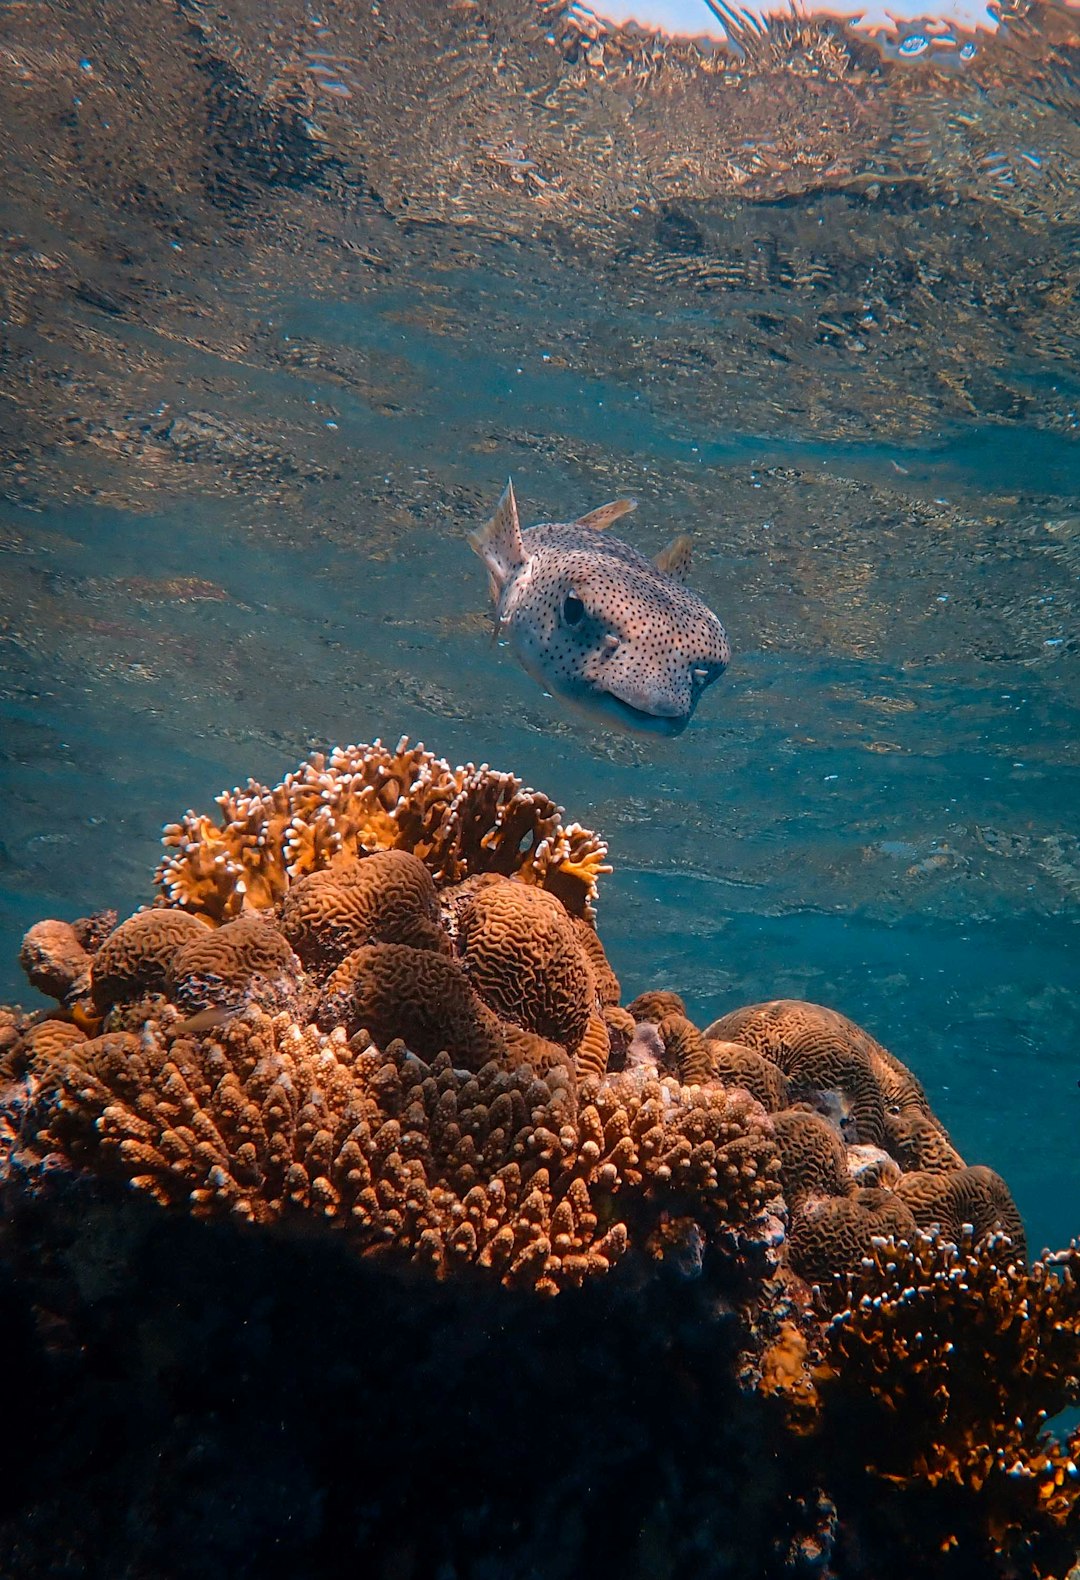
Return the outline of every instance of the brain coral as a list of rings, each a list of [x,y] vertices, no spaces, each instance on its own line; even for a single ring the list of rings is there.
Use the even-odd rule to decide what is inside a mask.
[[[475,990],[496,1013],[574,1052],[580,1044],[598,998],[590,961],[562,904],[550,893],[490,874],[471,889],[458,919],[457,946],[464,969]]]
[[[421,860],[407,851],[387,850],[312,873],[290,886],[281,906],[281,928],[304,965],[317,969],[335,965],[359,945],[378,942],[407,944],[415,947],[446,948],[434,880]]]
[[[174,1001],[190,1013],[216,1006],[239,1006],[258,978],[266,991],[279,990],[288,996],[299,975],[299,963],[286,939],[270,921],[254,915],[239,918],[213,930],[202,928],[172,954],[166,973],[165,988]]]
[[[105,941],[94,956],[91,976],[93,1000],[99,1009],[105,1009],[120,1000],[164,988],[172,958],[184,944],[200,939],[207,934],[206,925],[197,918],[179,910],[152,909],[136,913],[121,924]]]
[[[384,1043],[401,1036],[413,1050],[428,1058],[445,1049],[457,1065],[476,1071],[492,1059],[506,1059],[506,1045],[496,1016],[479,998],[459,964],[440,955],[401,944],[363,946],[348,956],[329,979],[319,1019],[326,1028],[343,1025],[349,1035],[363,1028]]]

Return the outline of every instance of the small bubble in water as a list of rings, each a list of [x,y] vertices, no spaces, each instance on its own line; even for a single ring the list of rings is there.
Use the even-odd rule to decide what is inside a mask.
[[[329,429],[333,430],[337,430],[339,426],[337,422],[330,420],[326,420],[325,426]]]
[[[79,68],[84,72],[91,72],[93,69],[91,60],[85,57],[80,59],[79,64]]]
[[[929,40],[924,34],[913,34],[908,36],[898,45],[900,55],[910,58],[922,54],[929,46]]]
[[[977,52],[977,47],[974,43],[969,41],[961,46],[959,52],[959,57],[965,61],[973,58]]]

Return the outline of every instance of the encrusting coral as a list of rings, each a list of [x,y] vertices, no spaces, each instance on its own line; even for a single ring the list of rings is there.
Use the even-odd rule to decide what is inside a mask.
[[[1029,1421],[1078,1397],[1080,1370],[1076,1255],[1027,1270],[1021,1217],[1001,1176],[959,1157],[912,1072],[864,1030],[825,1007],[781,999],[727,1013],[701,1031],[673,991],[644,992],[626,1007],[590,914],[605,847],[541,795],[487,768],[454,769],[406,743],[317,754],[279,786],[220,797],[221,823],[189,815],[167,831],[162,900],[116,926],[41,922],[27,936],[22,959],[31,981],[57,999],[59,1009],[0,1020],[0,1065],[20,1091],[12,1143],[29,1178],[36,1158],[124,1182],[174,1210],[261,1225],[314,1218],[337,1229],[361,1257],[417,1264],[448,1280],[468,1268],[490,1283],[548,1294],[627,1278],[634,1289],[655,1270],[716,1283],[744,1326],[745,1369],[795,1440],[815,1440],[845,1464],[837,1423],[882,1415],[883,1450],[867,1471],[891,1488],[961,1487],[973,1541],[1001,1528],[1015,1548],[1024,1526],[1050,1545],[1077,1522],[1076,1471]],[[803,1493],[804,1504],[833,1529],[833,1495]],[[994,1371],[996,1397],[976,1396],[980,1368]]]

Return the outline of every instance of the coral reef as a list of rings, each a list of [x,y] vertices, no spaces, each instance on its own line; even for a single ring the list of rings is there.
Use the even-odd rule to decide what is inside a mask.
[[[54,1010],[0,1012],[1,1187],[17,1245],[23,1221],[49,1226],[65,1191],[96,1190],[94,1212],[160,1211],[162,1222],[261,1235],[285,1257],[289,1231],[324,1232],[359,1266],[433,1276],[399,1285],[402,1301],[524,1299],[575,1329],[583,1299],[604,1331],[617,1332],[630,1373],[656,1344],[665,1401],[689,1387],[696,1402],[675,1435],[699,1432],[708,1546],[689,1564],[701,1573],[836,1577],[985,1574],[1059,1580],[1080,1520],[1076,1451],[1046,1433],[1047,1418],[1080,1398],[1080,1251],[1026,1265],[1023,1226],[1004,1180],[956,1152],[914,1074],[862,1028],[825,1007],[782,999],[729,1012],[701,1030],[671,990],[648,990],[626,1006],[590,914],[604,846],[511,776],[448,766],[406,743],[315,756],[279,787],[221,797],[222,823],[193,817],[168,830],[162,899],[124,921],[38,922],[21,953],[29,980],[56,1000]],[[735,1539],[724,1522],[765,1480],[737,1443],[767,1443],[782,1520],[747,1514]],[[29,1259],[29,1286],[55,1264]],[[680,1369],[688,1344],[695,1357],[692,1383]],[[721,1494],[706,1466],[728,1465]]]

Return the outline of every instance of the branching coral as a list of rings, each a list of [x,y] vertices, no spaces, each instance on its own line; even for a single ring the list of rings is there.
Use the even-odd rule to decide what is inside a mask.
[[[191,812],[165,830],[166,855],[156,876],[168,903],[221,922],[246,910],[274,908],[298,879],[378,850],[396,849],[414,853],[440,883],[455,883],[472,874],[491,871],[549,888],[574,915],[584,915],[595,896],[597,878],[608,869],[604,842],[578,824],[563,825],[561,809],[541,793],[526,788],[514,776],[471,765],[456,769],[403,738],[392,752],[379,742],[314,754],[272,790],[255,782],[218,797],[219,820]]]
[[[826,1365],[821,1374],[822,1405],[834,1411],[837,1430],[857,1430],[867,1471],[894,1486],[965,1489],[971,1500],[941,1499],[935,1507],[947,1524],[941,1542],[946,1549],[964,1542],[970,1572],[986,1572],[993,1555],[1012,1552],[1029,1562],[1033,1535],[1080,1537],[1080,1478],[1074,1450],[1054,1441],[1043,1430],[1047,1416],[1080,1399],[1080,1245],[1026,1268],[1012,1257],[1008,1242],[977,1242],[969,1230],[956,1242],[916,1234],[903,1244],[883,1239],[870,1249],[859,1270],[825,1293],[837,1309],[826,1332]],[[1046,1574],[1056,1571],[1034,1565],[1022,1572]]]
[[[227,1213],[262,1222],[309,1210],[348,1229],[362,1251],[394,1252],[446,1272],[465,1261],[490,1269],[503,1281],[552,1291],[605,1271],[635,1243],[645,1255],[668,1255],[675,1206],[680,1209],[679,1246],[695,1229],[702,1245],[714,1231],[760,1239],[775,1190],[775,1161],[767,1126],[749,1102],[721,1092],[685,1094],[674,1085],[622,1076],[576,1090],[569,1067],[554,1068],[541,1080],[526,1066],[508,1070],[491,1060],[473,1075],[455,1069],[447,1053],[426,1063],[395,1041],[383,1053],[364,1036],[350,1045],[342,1028],[328,1034],[252,1007],[205,1037],[169,1036],[169,1022],[148,1024],[142,1035],[111,1033],[59,1051],[42,1076],[33,1121],[40,1144],[127,1179],[162,1202],[186,1202],[199,1214]]]

